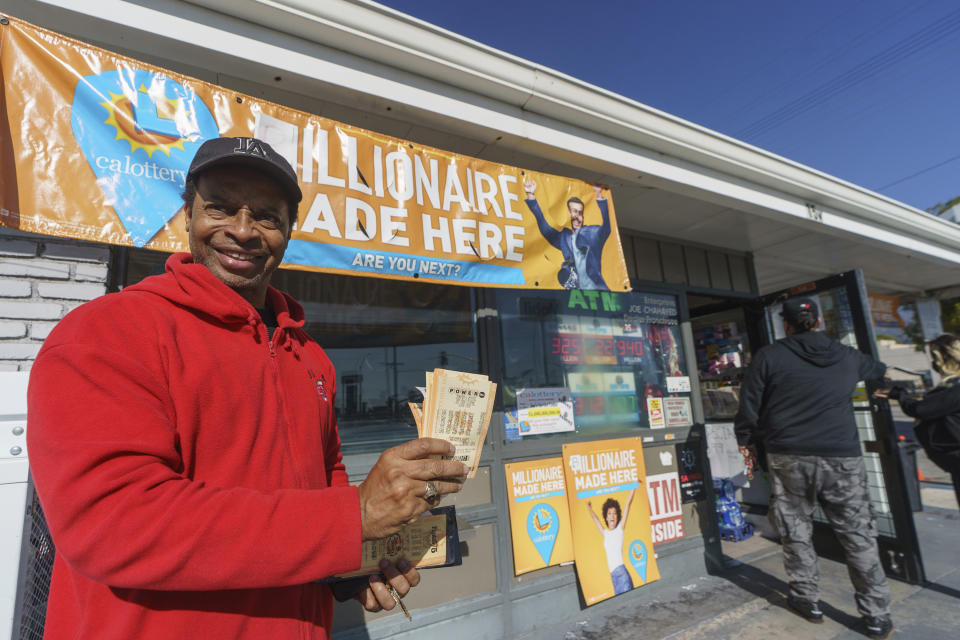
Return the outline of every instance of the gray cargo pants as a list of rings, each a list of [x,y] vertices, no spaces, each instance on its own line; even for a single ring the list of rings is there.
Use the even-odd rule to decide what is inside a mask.
[[[868,494],[866,472],[862,457],[829,457],[768,454],[772,490],[771,516],[781,536],[785,570],[789,579],[791,596],[814,602],[819,600],[819,576],[818,559],[812,543],[813,524],[812,517],[816,499],[820,502],[822,509],[844,550],[849,574],[854,588],[857,607],[862,616],[885,616],[889,614],[890,590],[881,563],[876,541],[877,529]]]

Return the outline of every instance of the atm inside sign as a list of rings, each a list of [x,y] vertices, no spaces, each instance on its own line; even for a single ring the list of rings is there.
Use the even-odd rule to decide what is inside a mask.
[[[683,538],[684,534],[680,485],[677,473],[672,472],[647,476],[647,489],[651,515],[652,538],[655,545]]]

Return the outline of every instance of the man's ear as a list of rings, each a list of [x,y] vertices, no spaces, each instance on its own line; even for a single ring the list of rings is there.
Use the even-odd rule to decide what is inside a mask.
[[[189,233],[192,219],[192,207],[185,202],[181,208],[184,212],[185,228],[186,232]]]

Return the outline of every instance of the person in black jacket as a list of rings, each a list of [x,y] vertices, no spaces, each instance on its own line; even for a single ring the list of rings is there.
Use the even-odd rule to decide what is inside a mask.
[[[740,391],[740,405],[735,421],[735,431],[742,455],[754,455],[758,444],[766,449],[771,485],[771,515],[781,537],[785,568],[790,583],[789,606],[811,622],[822,622],[823,614],[819,606],[819,574],[817,556],[812,543],[814,507],[818,501],[844,550],[858,608],[864,620],[866,633],[871,638],[887,638],[893,628],[889,613],[890,589],[880,561],[876,539],[877,529],[867,486],[867,478],[851,398],[859,380],[879,381],[886,375],[886,365],[819,332],[821,321],[816,303],[807,297],[785,300],[782,313],[787,337],[758,351],[748,369]]]
[[[891,398],[898,401],[905,414],[916,419],[914,428],[917,439],[932,462],[951,475],[957,499],[960,505],[960,338],[945,333],[929,343],[933,369],[941,376],[941,383],[919,398],[909,395],[903,387],[894,386],[888,390],[878,390],[874,396]]]

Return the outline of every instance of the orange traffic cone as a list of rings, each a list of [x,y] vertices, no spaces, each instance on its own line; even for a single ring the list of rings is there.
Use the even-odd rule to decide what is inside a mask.
[[[917,471],[918,481],[923,482],[931,481],[928,479],[930,478],[925,477],[921,470],[920,471],[919,467]]]

